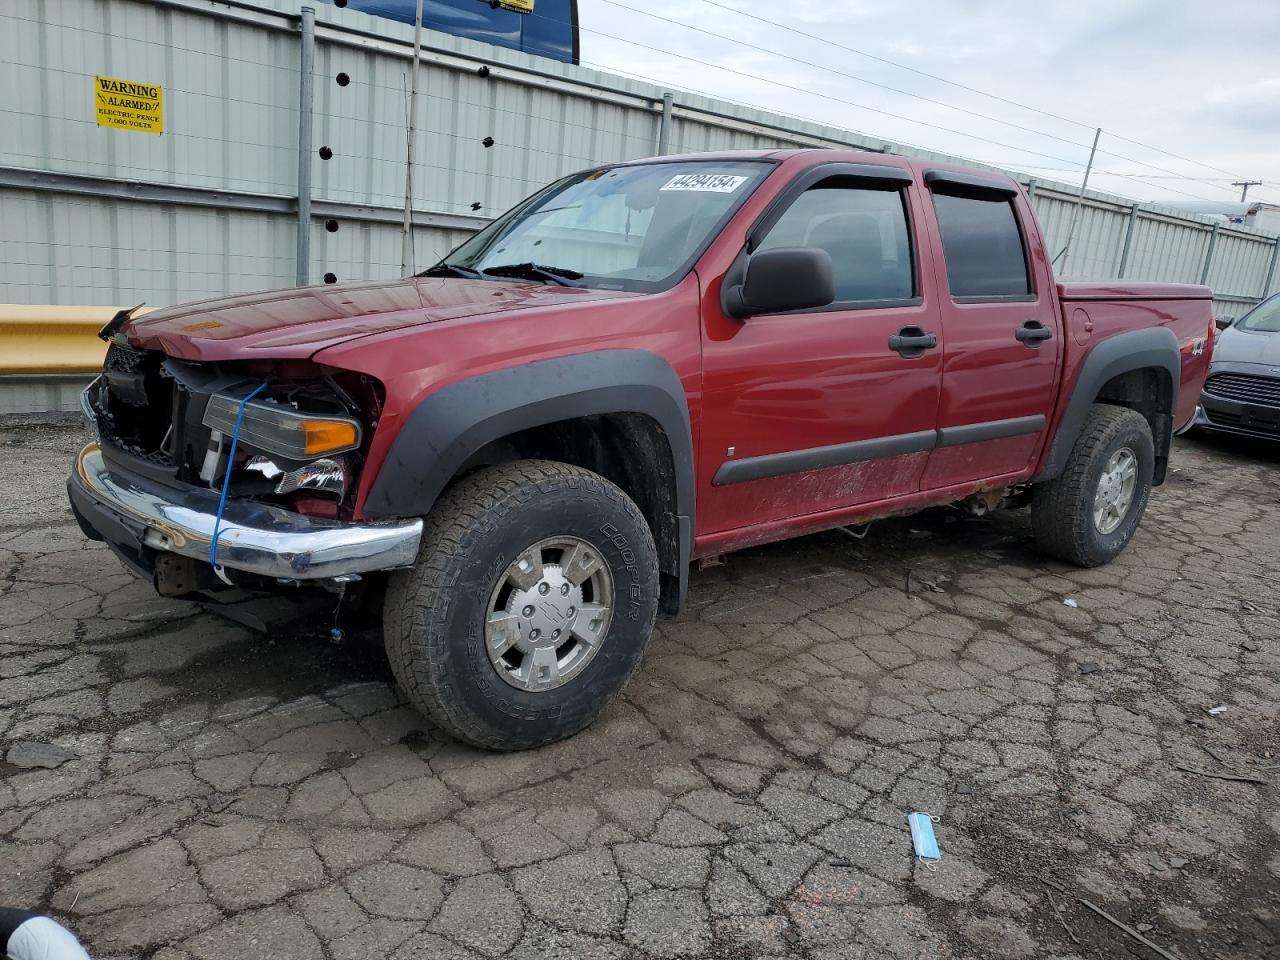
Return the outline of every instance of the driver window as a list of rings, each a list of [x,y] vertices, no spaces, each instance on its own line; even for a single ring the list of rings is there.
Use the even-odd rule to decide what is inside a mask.
[[[821,182],[800,195],[776,223],[758,248],[805,247],[823,249],[831,256],[837,303],[910,300],[915,294],[914,273],[903,192],[898,186],[882,188],[860,181],[853,187],[848,181],[830,180]]]

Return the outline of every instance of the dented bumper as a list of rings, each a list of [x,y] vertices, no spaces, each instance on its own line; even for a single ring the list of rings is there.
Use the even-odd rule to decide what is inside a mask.
[[[413,565],[423,530],[420,519],[360,524],[309,517],[274,506],[243,500],[229,500],[223,513],[218,540],[219,566],[284,581],[323,580]],[[137,569],[150,552],[169,553],[207,562],[219,503],[217,492],[188,486],[171,487],[120,471],[107,462],[96,442],[79,452],[67,487],[75,516],[88,536],[108,542]]]

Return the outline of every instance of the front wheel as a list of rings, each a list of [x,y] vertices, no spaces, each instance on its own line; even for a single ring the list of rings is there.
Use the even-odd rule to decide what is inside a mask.
[[[641,511],[616,485],[587,470],[556,462],[521,461],[477,471],[451,487],[428,517],[416,566],[392,576],[384,606],[385,643],[394,674],[414,705],[459,740],[494,750],[528,749],[568,737],[586,727],[620,691],[639,664],[657,616],[658,564],[653,538]]]
[[[1097,567],[1114,559],[1131,540],[1147,506],[1154,470],[1154,446],[1149,425],[1144,416],[1128,408],[1097,404],[1091,410],[1061,476],[1033,488],[1032,521],[1037,544],[1046,554],[1083,567]]]

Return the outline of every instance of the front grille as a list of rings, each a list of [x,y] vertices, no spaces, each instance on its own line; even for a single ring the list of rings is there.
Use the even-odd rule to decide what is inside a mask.
[[[1211,424],[1226,428],[1244,429],[1249,431],[1280,436],[1280,421],[1271,422],[1267,420],[1251,419],[1246,422],[1245,418],[1242,414],[1205,406],[1204,411]]]
[[[1210,395],[1239,402],[1276,407],[1280,407],[1280,378],[1270,378],[1253,375],[1225,373],[1212,375],[1207,381],[1204,390]]]
[[[208,395],[190,383],[192,365],[177,371],[172,361],[159,351],[140,350],[117,342],[110,345],[98,387],[90,394],[90,402],[96,414],[101,441],[115,450],[142,461],[166,475],[190,483],[200,470],[211,432],[200,421]]]
[[[174,389],[172,380],[161,375],[161,365],[165,358],[158,352],[136,350],[126,345],[112,343],[108,350],[96,406],[102,438],[124,452],[159,466],[173,466],[172,428],[174,421]]]

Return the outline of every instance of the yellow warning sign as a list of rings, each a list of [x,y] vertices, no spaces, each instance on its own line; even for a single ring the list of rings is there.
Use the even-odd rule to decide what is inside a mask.
[[[524,14],[530,14],[534,11],[535,0],[499,0],[499,6],[505,9]]]
[[[125,80],[111,77],[97,76],[95,82],[96,118],[99,126],[159,134],[163,132],[163,88],[159,85]]]

